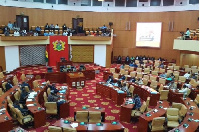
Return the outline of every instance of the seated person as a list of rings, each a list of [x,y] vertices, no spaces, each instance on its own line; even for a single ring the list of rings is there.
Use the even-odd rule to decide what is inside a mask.
[[[65,30],[63,33],[63,36],[67,36],[68,34]]]
[[[36,30],[39,35],[41,33],[41,29],[38,25],[35,30]]]
[[[139,78],[134,82],[139,85],[143,85],[143,82],[141,78]]]
[[[67,72],[68,70],[68,69],[65,65],[62,70],[62,72]]]
[[[183,87],[184,85],[188,88],[192,88],[192,85],[187,81],[185,81],[185,85],[184,83]]]
[[[14,108],[17,108],[21,111],[22,115],[28,115],[29,113],[29,109],[28,111],[27,107],[23,108],[21,108],[19,102],[17,102],[15,101],[13,105]]]
[[[169,76],[169,79],[170,77],[173,81],[175,77],[173,73],[172,72]]]
[[[22,87],[21,93],[19,101],[19,103],[25,105],[26,104],[26,100],[28,96],[29,93],[26,91],[24,87]]]
[[[130,80],[130,82],[135,82],[136,80],[135,76],[134,78],[133,76]]]
[[[164,68],[164,64],[162,62],[159,66],[159,68],[165,69]]]
[[[128,64],[130,63],[130,59],[128,55],[125,59],[125,63]]]
[[[24,82],[22,82],[21,87],[21,89],[26,86],[28,86],[29,90],[31,91],[30,85],[28,83]]]
[[[174,81],[172,81],[166,85],[169,86],[169,89],[177,89],[177,86]]]
[[[122,87],[121,82],[119,79],[117,82],[112,85],[119,87],[120,89]]]
[[[125,74],[124,76],[123,74],[122,77],[118,80],[125,80],[126,78]]]
[[[71,69],[72,72],[76,72],[76,67],[74,66],[72,66]]]
[[[133,63],[135,60],[136,59],[132,56],[131,55],[130,59]]]
[[[108,84],[113,83],[113,76],[109,75],[109,77],[106,82]]]
[[[6,91],[7,91],[13,87],[13,85],[12,85],[10,80],[8,80],[6,86],[5,84]]]
[[[197,79],[197,75],[194,74],[194,72],[191,76],[191,78],[195,79],[196,81]]]
[[[126,84],[127,83],[123,83],[123,87],[120,89],[123,91],[129,93],[129,90]]]
[[[133,67],[134,66],[134,62],[132,60],[129,64],[130,67]]]
[[[168,77],[167,76],[165,72],[162,73],[162,75],[161,73],[159,77],[164,78]]]
[[[141,100],[139,96],[136,94],[135,94],[132,100],[133,100],[134,105],[135,104],[133,108],[131,109],[134,110],[139,110],[142,104],[141,105]]]
[[[183,93],[183,97],[187,97],[187,95],[189,88],[185,85],[183,85],[183,88],[177,92]]]
[[[192,73],[188,72],[184,74],[184,77],[187,79],[189,79],[191,75],[191,74]]]
[[[52,90],[50,91],[53,91],[56,95],[59,91],[56,87],[54,82],[51,86],[49,83],[48,87]]]
[[[124,69],[124,65],[126,64],[122,64],[120,67],[120,69]]]
[[[121,64],[121,60],[122,60],[121,56],[119,55],[117,59],[117,64]]]
[[[81,71],[85,71],[86,69],[84,65],[80,65],[79,71],[80,70]]]

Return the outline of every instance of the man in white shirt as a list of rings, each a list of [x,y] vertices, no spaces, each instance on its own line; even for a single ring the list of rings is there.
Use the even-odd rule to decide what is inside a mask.
[[[184,86],[181,90],[178,91],[181,93],[183,93],[183,97],[187,97],[187,94],[189,90],[190,89],[186,87],[188,86]]]
[[[184,74],[184,77],[187,79],[189,79],[191,75],[189,71],[188,73]]]

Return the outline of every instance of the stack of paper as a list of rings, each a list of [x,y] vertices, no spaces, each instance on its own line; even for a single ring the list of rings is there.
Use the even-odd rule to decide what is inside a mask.
[[[70,124],[73,128],[78,127],[78,123],[73,123],[71,124]]]

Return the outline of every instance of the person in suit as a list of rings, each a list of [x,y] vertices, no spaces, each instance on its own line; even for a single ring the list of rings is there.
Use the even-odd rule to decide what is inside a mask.
[[[117,64],[121,64],[121,60],[122,60],[121,56],[119,55],[117,59]]]
[[[135,82],[136,80],[135,76],[134,78],[133,76],[130,80],[130,82]]]
[[[114,82],[114,86],[116,86],[120,88],[122,87],[121,81],[119,79],[115,84]]]
[[[29,84],[25,82],[22,82],[21,87],[22,88],[26,86],[28,86],[28,87],[31,92],[31,88]]]
[[[133,100],[134,105],[135,104],[133,108],[131,109],[134,110],[139,110],[141,106],[141,101],[140,97],[136,94],[135,94],[132,100]]]
[[[48,22],[45,26],[45,30],[49,30],[50,29],[50,25],[49,27]]]
[[[113,83],[113,76],[109,75],[109,76],[106,82],[108,84]]]
[[[36,30],[38,34],[41,34],[41,29],[38,25],[35,30]]]
[[[134,82],[139,85],[143,85],[143,82],[141,78],[139,78]]]
[[[68,29],[67,28],[66,24],[65,23],[62,27],[63,31]]]
[[[122,77],[118,80],[125,80],[126,78],[125,74],[124,76],[123,74]]]
[[[51,86],[49,83],[48,87],[52,90],[50,91],[53,91],[56,95],[59,91],[56,87],[54,82]]]
[[[129,90],[126,84],[127,83],[123,83],[123,88],[122,86],[121,90],[126,92],[129,93]]]
[[[13,85],[12,85],[10,80],[8,80],[6,86],[5,84],[6,91],[7,91],[13,87]]]
[[[130,63],[130,59],[128,55],[125,59],[125,63],[128,64]]]
[[[124,69],[125,64],[122,64],[120,67],[120,69]]]
[[[13,103],[13,107],[16,108],[17,108],[21,111],[22,115],[28,115],[29,113],[29,109],[28,111],[27,107],[21,108],[19,102],[14,101],[16,102]]]
[[[29,93],[25,90],[25,87],[22,87],[22,90],[20,91],[22,91],[20,96],[19,103],[23,105],[27,104],[26,103],[26,100],[28,96]]]

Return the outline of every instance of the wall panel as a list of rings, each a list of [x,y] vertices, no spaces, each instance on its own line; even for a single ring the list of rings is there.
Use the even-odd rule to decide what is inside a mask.
[[[5,47],[1,46],[0,47],[0,66],[2,66],[3,70],[6,70],[6,66],[5,53]]]

